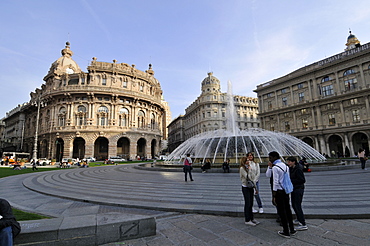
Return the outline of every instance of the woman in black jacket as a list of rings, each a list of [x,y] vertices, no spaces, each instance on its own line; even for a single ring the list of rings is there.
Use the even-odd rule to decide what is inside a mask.
[[[293,209],[294,210],[297,217],[297,221],[294,222],[299,225],[297,226],[299,227],[295,227],[296,230],[307,230],[308,228],[306,224],[304,215],[301,204],[303,199],[305,178],[303,171],[303,167],[302,165],[298,163],[297,159],[294,157],[288,157],[287,159],[287,163],[290,168],[290,176],[293,186],[293,191],[291,194],[291,201]]]

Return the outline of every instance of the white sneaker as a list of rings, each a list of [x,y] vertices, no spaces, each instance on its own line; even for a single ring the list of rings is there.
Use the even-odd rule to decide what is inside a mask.
[[[254,207],[252,210],[253,213],[257,213],[258,212]]]
[[[264,212],[263,208],[259,208],[259,212],[260,214],[264,213]]]
[[[252,221],[252,223],[255,223],[253,224],[257,225],[261,223],[254,219],[250,221]]]
[[[299,225],[301,223],[297,220],[294,220],[293,223],[295,225]]]
[[[299,231],[308,230],[308,229],[307,225],[300,225],[297,227],[295,227],[295,230]]]
[[[252,226],[256,226],[256,224],[251,221],[245,222],[246,225]]]

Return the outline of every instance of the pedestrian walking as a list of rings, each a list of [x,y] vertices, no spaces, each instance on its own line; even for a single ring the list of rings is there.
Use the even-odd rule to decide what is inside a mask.
[[[37,170],[38,170],[37,167],[37,166],[39,163],[38,159],[37,161],[33,160],[32,163],[32,171]]]
[[[366,170],[366,165],[367,157],[365,155],[365,150],[361,148],[360,148],[358,153],[358,157],[360,160],[361,164],[361,168],[364,170]]]
[[[192,166],[192,159],[190,158],[190,154],[187,154],[187,156],[184,160],[184,165],[183,169],[185,174],[185,181],[187,181],[187,177],[189,172],[189,177],[191,181],[194,181],[192,177],[192,175],[191,171],[193,167]]]
[[[278,152],[274,151],[269,153],[269,161],[268,165],[272,170],[273,183],[272,194],[273,195],[272,202],[277,208],[278,214],[281,220],[282,228],[283,226],[283,231],[278,231],[278,235],[279,235],[285,238],[290,238],[290,236],[294,236],[296,233],[293,222],[292,214],[289,201],[289,194],[286,194],[282,186],[284,178],[284,170],[288,169],[287,165],[281,161],[281,158]]]
[[[297,219],[297,220],[293,222],[299,226],[295,227],[295,229],[299,231],[307,230],[308,228],[305,221],[305,218],[302,207],[302,203],[304,192],[305,185],[304,187],[304,185],[306,181],[305,178],[302,165],[298,163],[296,158],[294,157],[288,157],[287,159],[287,163],[290,168],[290,175],[291,181],[293,185],[293,190],[291,194],[291,201],[293,209],[295,212]]]
[[[244,208],[245,224],[251,226],[255,226],[259,224],[259,222],[254,219],[254,216],[252,211],[253,203],[253,198],[254,194],[258,192],[256,188],[256,183],[255,166],[251,166],[251,161],[249,161],[248,157],[243,157],[241,160],[239,168],[240,177],[242,184],[242,191],[244,199]]]

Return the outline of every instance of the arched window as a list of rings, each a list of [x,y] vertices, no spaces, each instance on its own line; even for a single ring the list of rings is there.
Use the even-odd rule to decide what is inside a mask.
[[[77,111],[79,112],[86,113],[86,107],[81,105],[79,106],[78,107]]]
[[[119,122],[120,126],[127,127],[128,125],[129,116],[129,112],[127,108],[121,108],[119,112],[120,116],[118,117],[120,117],[120,121]]]
[[[324,77],[323,77],[321,81],[322,83],[328,81],[332,80],[331,79],[331,77],[330,76],[326,76]]]
[[[58,126],[65,126],[66,110],[66,108],[65,107],[61,107],[59,110],[58,119]]]
[[[347,76],[351,74],[354,74],[356,72],[352,69],[350,69],[346,70],[343,74],[343,76]]]
[[[98,109],[98,125],[103,126],[107,126],[108,124],[108,113],[109,111],[107,107],[105,106],[100,106]]]
[[[145,114],[141,109],[138,113],[138,128],[144,128],[145,126]]]
[[[151,129],[155,129],[156,127],[156,120],[155,119],[156,117],[154,113],[152,113],[150,119],[151,117],[150,122],[151,120],[150,126],[151,124]]]
[[[86,125],[86,111],[87,111],[85,106],[81,105],[77,107],[77,112],[75,116],[75,119],[76,125],[80,126],[82,125]]]

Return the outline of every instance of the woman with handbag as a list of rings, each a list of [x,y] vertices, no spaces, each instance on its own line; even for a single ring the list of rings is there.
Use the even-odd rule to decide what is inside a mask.
[[[254,219],[253,212],[252,213],[253,201],[255,192],[258,193],[258,192],[255,187],[256,187],[256,177],[252,165],[250,165],[250,162],[247,157],[243,157],[241,160],[239,169],[241,182],[242,182],[242,191],[245,203],[244,206],[245,224],[250,226],[254,226],[260,223]]]

